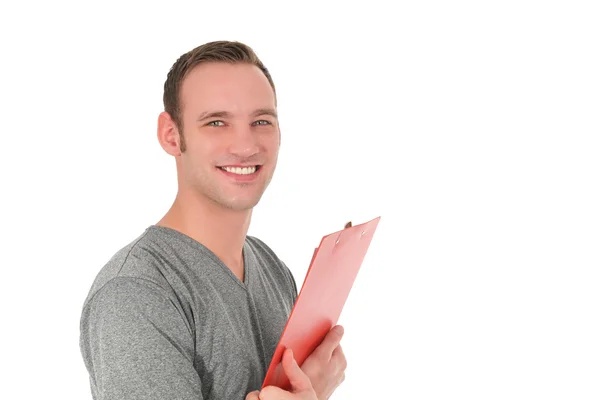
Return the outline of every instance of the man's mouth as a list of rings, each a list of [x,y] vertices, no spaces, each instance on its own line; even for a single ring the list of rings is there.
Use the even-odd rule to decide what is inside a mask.
[[[257,166],[239,167],[230,167],[226,166],[222,167],[217,167],[227,172],[239,175],[249,175],[254,173],[259,170],[261,166],[259,165],[255,165]]]

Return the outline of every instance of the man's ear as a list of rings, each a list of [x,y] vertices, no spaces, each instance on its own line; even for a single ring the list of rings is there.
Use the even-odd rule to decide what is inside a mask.
[[[158,115],[157,133],[157,137],[162,148],[169,154],[173,156],[180,156],[183,150],[180,145],[181,137],[178,128],[168,112],[163,111]]]

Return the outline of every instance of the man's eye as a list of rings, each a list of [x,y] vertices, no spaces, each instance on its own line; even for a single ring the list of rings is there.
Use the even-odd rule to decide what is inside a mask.
[[[207,124],[209,126],[223,126],[219,124],[224,124],[223,121],[217,120],[216,121],[212,121]]]
[[[259,120],[254,122],[256,123],[254,124],[259,125],[271,125],[271,122],[266,120]]]

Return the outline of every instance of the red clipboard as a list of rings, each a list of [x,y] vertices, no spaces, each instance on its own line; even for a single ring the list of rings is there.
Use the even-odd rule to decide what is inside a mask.
[[[316,248],[304,281],[295,303],[276,348],[261,389],[270,385],[276,386],[290,391],[289,381],[281,365],[281,359],[286,348],[291,348],[298,365],[301,365],[321,342],[332,327],[336,325],[343,308],[368,249],[380,219],[379,217],[360,225],[351,226],[323,237],[318,248]]]

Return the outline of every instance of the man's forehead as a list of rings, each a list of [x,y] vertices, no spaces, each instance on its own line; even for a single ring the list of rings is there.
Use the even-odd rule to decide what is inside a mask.
[[[221,88],[252,87],[266,89],[271,88],[269,81],[261,70],[254,65],[242,63],[235,64],[210,62],[195,67],[187,73],[182,83],[182,89],[188,87],[194,90],[203,90],[201,89],[213,90]]]
[[[196,73],[196,69],[184,79],[181,86],[180,99],[183,103],[192,103],[202,111],[212,111],[223,110],[233,112],[235,107],[253,110],[263,108],[274,108],[276,103],[273,89],[264,74],[255,66],[240,66],[257,70],[237,70],[220,71],[220,67],[212,70],[213,73]]]

